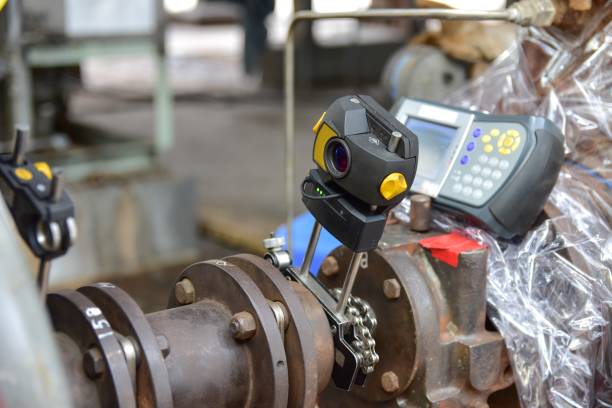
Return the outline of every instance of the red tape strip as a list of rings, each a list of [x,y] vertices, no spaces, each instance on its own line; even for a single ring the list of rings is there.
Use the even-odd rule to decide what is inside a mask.
[[[476,241],[466,237],[458,232],[453,232],[451,233],[437,236],[421,240],[419,243],[423,248],[430,250],[432,256],[437,259],[454,267],[458,267],[459,257],[459,253],[471,251],[478,249],[485,248],[486,246]]]

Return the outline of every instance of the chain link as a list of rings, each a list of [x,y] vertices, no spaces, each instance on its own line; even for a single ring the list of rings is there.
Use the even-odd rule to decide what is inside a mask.
[[[370,374],[379,360],[379,357],[375,350],[376,343],[373,337],[377,324],[376,316],[367,302],[361,298],[351,295],[348,300],[347,306],[345,310],[345,314],[350,320],[353,325],[355,338],[351,344],[356,352],[359,362],[359,366],[364,374]],[[338,299],[341,292],[341,288],[336,288],[332,290],[333,296]]]

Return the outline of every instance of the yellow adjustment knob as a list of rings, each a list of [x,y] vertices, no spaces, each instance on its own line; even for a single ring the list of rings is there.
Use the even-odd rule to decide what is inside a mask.
[[[385,177],[380,186],[380,193],[386,200],[390,200],[400,194],[404,192],[408,188],[407,183],[404,176],[400,173],[394,172]]]
[[[34,166],[39,172],[43,174],[50,180],[52,179],[53,175],[50,166],[45,162],[36,162],[35,161]]]
[[[27,169],[25,168],[16,168],[14,172],[17,177],[21,180],[26,181],[30,181],[33,177],[32,173]]]
[[[326,112],[323,112],[323,113],[320,117],[316,123],[313,127],[313,133],[316,135],[318,132],[323,122]]]

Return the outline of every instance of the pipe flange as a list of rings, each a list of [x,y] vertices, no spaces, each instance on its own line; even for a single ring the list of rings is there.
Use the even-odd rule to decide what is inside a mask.
[[[136,408],[136,401],[127,363],[124,357],[123,350],[113,331],[112,327],[100,309],[92,301],[82,294],[72,290],[63,290],[48,295],[46,299],[54,330],[67,335],[77,344],[82,354],[96,354],[97,358],[93,367],[100,371],[104,370],[104,374],[94,380],[98,391],[98,396],[102,407]]]
[[[195,290],[195,303],[202,301],[211,301],[222,305],[229,310],[230,315],[245,311],[249,313],[255,318],[257,325],[256,334],[248,340],[240,343],[240,347],[247,348],[252,359],[250,363],[254,375],[249,398],[251,406],[283,408],[287,407],[289,386],[288,377],[287,360],[281,335],[278,328],[277,322],[266,298],[249,275],[236,266],[224,260],[212,260],[193,264],[180,274],[176,282],[186,278],[192,282]],[[182,305],[175,299],[174,290],[171,293],[168,308],[176,308]],[[226,330],[230,330],[230,321]]]
[[[138,407],[150,407],[169,408],[173,407],[172,396],[166,366],[164,362],[164,357],[157,341],[156,337],[143,312],[133,299],[123,290],[110,283],[98,283],[80,288],[77,291],[86,296],[100,308],[114,330],[122,335],[130,338],[137,343],[140,357],[140,361],[136,373],[136,383]]]
[[[313,317],[308,315],[301,300],[301,294],[296,293],[290,282],[275,268],[268,262],[258,256],[246,254],[242,254],[224,258],[229,262],[239,267],[253,279],[267,299],[281,302],[285,307],[288,313],[289,323],[285,333],[285,348],[288,358],[289,380],[289,407],[315,407],[319,392],[326,386],[330,379],[333,366],[333,343],[325,315],[321,313],[324,326],[312,321]]]

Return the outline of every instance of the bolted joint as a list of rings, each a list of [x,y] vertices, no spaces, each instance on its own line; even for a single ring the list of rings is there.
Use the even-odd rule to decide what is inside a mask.
[[[381,379],[381,385],[384,391],[388,393],[393,393],[399,390],[399,379],[395,372],[391,371],[387,371],[382,374]]]
[[[180,304],[185,305],[194,303],[195,299],[195,289],[192,283],[189,279],[185,278],[175,284],[175,296],[177,300]]]
[[[230,331],[234,339],[239,340],[249,340],[256,334],[257,326],[255,319],[251,313],[243,311],[233,315],[230,321]]]
[[[392,279],[387,279],[383,281],[383,291],[386,298],[390,300],[394,300],[399,298],[401,294],[401,286],[397,279],[391,278]]]
[[[321,266],[321,272],[325,276],[330,277],[336,275],[339,271],[339,266],[338,262],[336,258],[332,256],[327,256],[324,260]]]
[[[83,357],[83,368],[87,376],[91,379],[95,379],[101,376],[105,369],[105,363],[101,351],[97,347],[93,347],[86,352]]]

